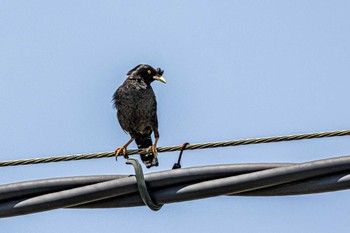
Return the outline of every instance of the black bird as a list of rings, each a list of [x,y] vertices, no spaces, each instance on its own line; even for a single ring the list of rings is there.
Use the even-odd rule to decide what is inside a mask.
[[[141,154],[141,159],[145,164],[147,168],[154,166],[158,166],[157,152],[156,149],[159,138],[157,112],[157,104],[155,95],[150,83],[156,80],[166,83],[166,81],[162,76],[164,71],[159,68],[155,69],[149,65],[145,64],[140,64],[127,73],[127,78],[121,86],[116,91],[113,96],[114,105],[117,110],[117,118],[123,130],[130,134],[131,138],[125,145],[117,148],[115,152],[116,158],[123,152],[124,157],[128,159],[127,152],[127,147],[134,139],[139,149],[147,149],[147,155]],[[151,132],[154,132],[155,142],[152,146]]]

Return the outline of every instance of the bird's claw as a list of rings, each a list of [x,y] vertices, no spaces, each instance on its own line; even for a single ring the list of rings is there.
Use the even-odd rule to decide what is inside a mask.
[[[146,151],[148,156],[148,153],[149,155],[151,151],[154,156],[154,158],[157,158],[157,150],[156,145],[155,145],[148,147]]]
[[[121,151],[122,152],[125,159],[128,159],[129,158],[127,154],[127,148],[124,146],[120,146],[122,147],[118,147],[115,151],[116,161],[117,159],[117,157],[121,155]]]

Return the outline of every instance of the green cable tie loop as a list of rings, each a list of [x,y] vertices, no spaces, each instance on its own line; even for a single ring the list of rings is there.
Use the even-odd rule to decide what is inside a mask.
[[[128,158],[126,162],[126,164],[128,164],[133,165],[137,182],[138,189],[142,199],[145,205],[147,205],[151,210],[156,211],[160,210],[162,208],[163,204],[158,204],[153,201],[148,191],[144,177],[143,171],[141,166],[137,159],[129,158]]]

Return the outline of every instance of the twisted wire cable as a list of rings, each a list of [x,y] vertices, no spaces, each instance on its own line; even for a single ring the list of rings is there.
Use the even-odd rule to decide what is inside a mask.
[[[256,144],[277,142],[308,139],[323,138],[330,137],[343,136],[350,135],[350,130],[336,130],[338,131],[319,132],[317,133],[299,134],[283,136],[278,136],[237,140],[218,142],[201,143],[195,144],[190,144],[186,146],[185,150],[191,150],[213,148],[244,145]],[[0,167],[33,164],[66,161],[80,160],[112,157],[116,154],[113,152],[98,152],[100,153],[79,154],[59,156],[46,157],[42,158],[35,158],[19,160],[14,160],[4,161],[0,162]],[[161,147],[157,148],[159,153],[166,152],[180,151],[183,145],[178,145],[176,146],[171,146]],[[142,154],[146,153],[146,150],[139,149],[137,150],[127,150],[128,155]]]

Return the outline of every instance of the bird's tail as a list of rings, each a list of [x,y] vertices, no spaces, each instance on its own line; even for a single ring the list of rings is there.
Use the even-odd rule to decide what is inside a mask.
[[[135,139],[135,141],[139,149],[146,149],[153,145],[151,136],[149,135],[138,135]],[[158,166],[158,162],[157,158],[155,158],[153,153],[151,151],[150,153],[146,155],[144,154],[140,154],[141,159],[146,166],[148,168],[149,168],[153,166]]]

